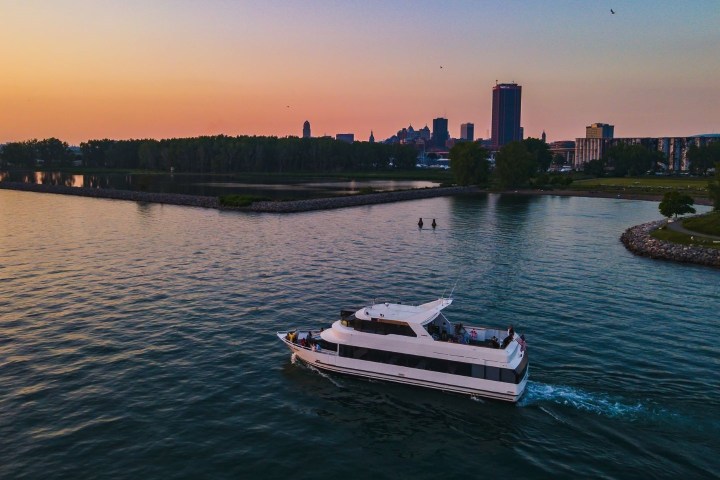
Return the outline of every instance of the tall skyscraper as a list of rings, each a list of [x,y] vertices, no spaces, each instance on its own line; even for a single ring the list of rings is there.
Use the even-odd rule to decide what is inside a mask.
[[[311,130],[309,121],[305,121],[303,125],[303,138],[310,138],[311,136]]]
[[[448,119],[440,117],[433,119],[432,141],[433,145],[437,148],[444,148],[449,137],[448,124]]]
[[[460,138],[466,141],[474,141],[474,123],[462,123],[461,126],[461,133]]]
[[[522,140],[522,130],[520,125],[521,119],[521,95],[522,87],[513,82],[506,84],[496,84],[493,90],[492,113],[492,128],[491,139],[493,148],[498,149],[509,142]]]
[[[594,123],[586,127],[586,138],[614,138],[614,126],[612,125],[601,123]]]

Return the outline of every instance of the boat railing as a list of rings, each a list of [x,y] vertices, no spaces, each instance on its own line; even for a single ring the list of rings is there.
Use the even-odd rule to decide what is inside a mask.
[[[330,343],[323,340],[320,336],[321,330],[313,330],[309,328],[297,328],[293,330],[285,332],[278,332],[278,334],[282,336],[285,341],[305,350],[332,355],[336,355],[338,353],[330,347]]]
[[[511,343],[513,339],[505,341],[509,335],[507,331],[489,327],[464,325],[461,323],[449,323],[452,327],[450,332],[435,325],[434,332],[428,324],[428,331],[436,341],[446,341],[479,347],[500,349],[507,348]]]

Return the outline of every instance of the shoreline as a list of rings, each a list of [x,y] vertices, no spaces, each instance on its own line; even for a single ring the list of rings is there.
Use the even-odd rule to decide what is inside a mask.
[[[653,238],[650,233],[666,223],[666,220],[658,220],[628,228],[621,236],[620,240],[628,251],[636,255],[657,259],[714,267],[720,267],[720,250],[699,246],[678,244]]]
[[[0,189],[79,196],[97,198],[154,203],[238,211],[265,213],[292,213],[369,205],[464,194],[491,193],[508,195],[607,198],[661,202],[663,195],[625,193],[621,194],[611,192],[576,190],[541,190],[529,189],[496,191],[470,186],[439,187],[355,195],[278,202],[270,201],[259,201],[245,207],[230,207],[220,205],[218,197],[170,193],[163,193],[81,187],[72,187],[61,185],[34,184],[15,182],[0,182]],[[699,205],[712,205],[712,200],[702,197],[694,202]]]
[[[94,198],[174,205],[258,213],[273,213],[282,214],[334,209],[456,195],[486,193],[531,196],[551,196],[607,198],[661,202],[662,195],[630,194],[619,194],[608,192],[572,190],[528,190],[492,191],[472,186],[468,187],[441,187],[347,196],[278,202],[268,201],[256,202],[246,207],[227,207],[220,205],[218,197],[199,196],[193,195],[90,188],[59,185],[30,184],[16,182],[0,182],[0,189],[42,193],[80,196]],[[621,235],[620,240],[629,251],[636,255],[657,259],[715,267],[720,267],[720,250],[693,246],[681,245],[655,239],[650,236],[651,232],[663,224],[665,220],[661,220],[630,227]],[[711,199],[703,198],[695,202],[700,205],[712,205]]]
[[[232,211],[267,213],[291,213],[341,208],[394,202],[481,192],[477,187],[442,187],[374,193],[369,194],[333,197],[278,202],[270,201],[260,201],[244,207],[232,207],[220,205],[218,197],[203,196],[169,193],[143,192],[126,190],[102,189],[56,185],[33,184],[16,182],[0,182],[0,189],[30,192],[80,196],[84,197],[186,206]]]

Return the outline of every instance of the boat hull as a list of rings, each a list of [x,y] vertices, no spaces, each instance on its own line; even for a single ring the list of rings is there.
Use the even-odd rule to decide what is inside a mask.
[[[517,384],[511,384],[486,380],[475,380],[448,374],[444,374],[405,367],[394,367],[390,365],[342,357],[338,356],[335,352],[321,351],[316,351],[289,341],[285,336],[283,331],[277,335],[301,361],[321,370],[364,378],[391,382],[416,386],[438,390],[511,402],[517,402],[524,392],[528,380],[529,372],[528,368],[521,382]]]

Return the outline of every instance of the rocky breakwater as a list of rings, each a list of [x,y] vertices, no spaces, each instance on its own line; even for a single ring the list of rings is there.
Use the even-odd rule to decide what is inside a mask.
[[[475,187],[441,187],[437,188],[431,188],[367,194],[293,201],[276,202],[268,201],[255,202],[249,207],[243,209],[257,212],[286,213],[331,209],[402,201],[470,193],[480,191]]]
[[[137,191],[74,187],[59,185],[32,184],[16,182],[0,182],[0,188],[43,193],[48,193],[110,199],[189,206],[208,208],[219,208],[218,198],[214,197],[178,194],[146,192]]]
[[[665,220],[661,220],[643,224],[629,228],[622,234],[620,239],[627,249],[635,254],[656,259],[662,259],[686,263],[690,263],[702,265],[720,267],[720,249],[715,249],[692,245],[683,245],[656,239],[650,235],[653,231],[665,224]]]

